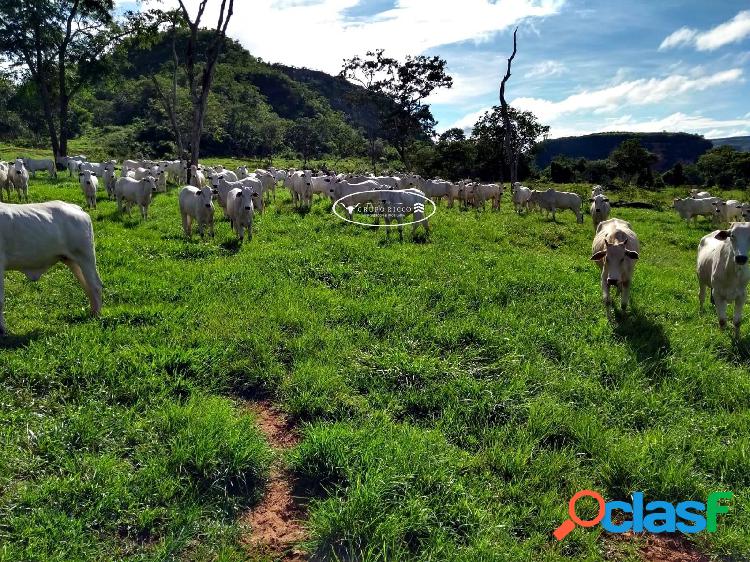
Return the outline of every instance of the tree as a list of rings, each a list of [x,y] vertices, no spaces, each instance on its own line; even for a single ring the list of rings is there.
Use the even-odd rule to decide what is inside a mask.
[[[517,33],[518,27],[513,32],[513,50],[511,55],[508,59],[506,72],[501,81],[499,96],[501,103],[501,110],[504,128],[504,141],[503,139],[505,159],[510,171],[510,179],[511,185],[517,181],[517,170],[519,153],[514,141],[510,117],[509,108],[505,98],[505,92],[506,84],[511,76],[511,66],[517,52]]]
[[[0,57],[12,66],[22,68],[36,85],[52,150],[56,159],[67,155],[67,145],[70,132],[70,104],[81,88],[104,71],[103,57],[113,45],[138,25],[139,19],[132,13],[126,14],[127,26],[121,26],[113,19],[114,0],[0,0]]]
[[[433,172],[441,177],[454,181],[474,176],[476,153],[476,144],[473,140],[467,139],[464,131],[459,128],[452,128],[441,134],[435,147],[437,155],[436,160],[438,164]]]
[[[687,182],[682,162],[677,162],[672,168],[663,174],[662,179],[666,185],[675,186],[685,185]]]
[[[303,160],[303,168],[307,168],[308,160],[319,155],[323,144],[323,139],[320,132],[321,129],[314,119],[306,117],[296,120],[287,132],[287,141],[301,156]]]
[[[200,62],[198,34],[208,0],[200,0],[195,18],[192,20],[183,0],[178,0],[183,17],[181,23],[187,26],[189,31],[184,60],[184,66],[193,109],[192,122],[189,138],[189,144],[190,152],[189,165],[197,165],[200,152],[200,145],[206,111],[218,57],[224,45],[226,37],[226,30],[233,13],[234,0],[221,0],[216,27],[211,30],[212,36]]]
[[[341,74],[345,78],[360,82],[375,96],[382,96],[387,100],[380,108],[381,121],[389,142],[395,147],[405,167],[409,170],[409,151],[413,143],[417,140],[430,138],[434,131],[435,121],[428,106],[423,101],[435,90],[442,87],[452,88],[452,79],[445,71],[446,61],[437,56],[407,56],[404,62],[400,62],[393,58],[385,57],[382,50],[367,52],[364,59],[357,56],[351,59],[345,60]]]
[[[609,157],[613,164],[619,176],[629,183],[632,183],[634,179],[640,178],[643,182],[649,176],[651,165],[657,161],[657,157],[652,153],[642,146],[640,141],[636,138],[631,138],[624,141],[616,148],[611,153]]]
[[[178,75],[179,61],[176,44],[177,40],[177,27],[179,14],[175,12],[171,12],[167,14],[171,22],[171,29],[170,29],[172,49],[172,61],[170,89],[168,91],[162,87],[156,74],[151,74],[151,79],[163,108],[169,119],[172,132],[174,136],[177,149],[177,156],[181,159],[185,157],[185,152],[182,132],[178,122],[178,97],[177,93],[178,87]]]
[[[487,111],[475,124],[472,131],[472,138],[475,142],[477,151],[476,162],[477,171],[486,179],[502,178],[508,176],[512,177],[510,171],[511,163],[515,164],[517,173],[519,162],[528,166],[531,154],[539,139],[547,135],[550,127],[540,123],[534,114],[528,111],[520,111],[508,106],[507,116],[510,121],[510,129],[511,143],[516,153],[512,161],[508,160],[505,153],[507,128],[504,123],[502,108],[495,105],[491,110]]]

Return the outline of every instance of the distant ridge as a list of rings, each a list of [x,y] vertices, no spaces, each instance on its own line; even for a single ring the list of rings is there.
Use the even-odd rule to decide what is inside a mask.
[[[731,146],[739,150],[744,151],[750,151],[750,136],[737,136],[735,137],[728,137],[724,138],[710,139],[715,147],[722,146]]]
[[[711,141],[699,135],[684,133],[668,133],[664,132],[652,133],[618,132],[608,132],[572,137],[565,137],[545,140],[537,146],[536,164],[540,168],[546,168],[555,156],[565,156],[573,158],[583,158],[594,160],[607,158],[612,151],[626,139],[637,138],[641,141],[642,145],[657,155],[658,160],[654,167],[658,171],[665,171],[673,166],[677,162],[689,163],[693,162],[701,155],[714,146]]]

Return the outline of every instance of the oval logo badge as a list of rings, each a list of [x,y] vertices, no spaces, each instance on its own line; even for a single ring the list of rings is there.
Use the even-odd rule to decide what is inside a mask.
[[[332,211],[339,219],[352,224],[370,227],[385,227],[389,224],[372,223],[354,219],[355,214],[367,217],[382,218],[386,220],[413,215],[413,220],[401,223],[404,226],[422,222],[433,216],[437,210],[435,202],[419,191],[408,189],[400,190],[396,189],[390,190],[384,189],[382,190],[369,190],[345,195],[334,202]]]

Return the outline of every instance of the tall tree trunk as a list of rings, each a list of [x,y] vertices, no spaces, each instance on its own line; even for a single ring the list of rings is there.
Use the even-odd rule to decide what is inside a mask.
[[[517,27],[513,34],[513,50],[511,55],[507,62],[507,70],[501,82],[500,91],[501,111],[504,129],[504,145],[505,159],[508,165],[511,185],[517,181],[517,158],[508,105],[505,98],[505,90],[506,84],[511,76],[511,65],[517,51]],[[503,179],[501,174],[501,181]]]

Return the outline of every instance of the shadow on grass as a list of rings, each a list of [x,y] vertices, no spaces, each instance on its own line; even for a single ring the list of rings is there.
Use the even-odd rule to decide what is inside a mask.
[[[616,323],[614,329],[616,336],[626,343],[634,353],[639,364],[650,379],[656,383],[672,375],[672,370],[668,360],[671,350],[671,346],[662,326],[652,318],[635,309],[631,309],[625,313],[616,312]]]
[[[226,252],[232,255],[237,254],[241,249],[243,245],[242,241],[235,237],[227,241],[220,243],[220,247]]]
[[[25,334],[19,335],[7,334],[4,336],[0,336],[0,350],[14,350],[26,347],[27,345],[41,336],[42,332],[38,330],[33,330]]]

